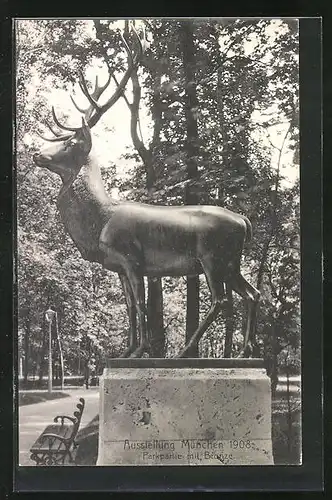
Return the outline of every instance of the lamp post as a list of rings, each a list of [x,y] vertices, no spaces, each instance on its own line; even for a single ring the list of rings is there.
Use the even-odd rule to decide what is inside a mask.
[[[49,329],[48,356],[48,392],[51,393],[52,391],[52,326],[53,318],[55,317],[56,313],[55,311],[50,308],[46,311],[45,316],[47,323],[48,321]]]

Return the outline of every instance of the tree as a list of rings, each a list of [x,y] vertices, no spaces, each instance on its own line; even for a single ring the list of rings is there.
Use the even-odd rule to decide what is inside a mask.
[[[155,90],[153,115],[154,127],[153,137],[148,147],[145,146],[140,128],[140,118],[139,114],[141,97],[141,88],[136,68],[131,75],[131,80],[133,92],[133,99],[131,103],[124,93],[123,97],[130,111],[130,132],[133,145],[141,159],[145,171],[146,181],[146,188],[148,195],[153,189],[156,177],[154,152],[160,140],[160,112],[158,108],[158,82],[161,78],[158,74],[158,68],[155,68],[152,75]],[[147,278],[148,287],[147,296],[147,326],[151,343],[151,355],[154,357],[164,357],[165,353],[165,335],[163,315],[163,306],[162,283],[161,278]],[[102,53],[107,61],[108,59],[107,49],[114,43],[114,37],[110,38],[109,33],[108,26],[103,24],[98,20],[94,21],[97,39],[100,41]],[[129,21],[125,21],[125,25],[124,34],[129,42]],[[117,85],[118,83],[116,77],[112,75]]]
[[[194,25],[192,21],[181,21],[179,26],[183,61],[184,79],[184,105],[186,124],[186,134],[185,151],[186,155],[185,159],[187,170],[187,178],[189,181],[185,187],[184,200],[185,204],[191,205],[195,205],[199,202],[197,194],[194,190],[193,186],[198,176],[198,159],[199,155],[198,138],[198,129],[196,113],[198,108],[198,104],[196,90],[196,83],[194,35]],[[186,324],[186,342],[188,342],[194,332],[198,328],[199,320],[199,276],[187,276],[187,301]],[[190,355],[193,357],[198,357],[198,344],[191,351]]]
[[[82,332],[89,331],[93,342],[97,350],[101,369],[107,355],[119,355],[126,337],[127,321],[121,296],[118,292],[116,279],[97,266],[93,266],[81,260],[76,249],[66,235],[56,210],[56,198],[59,187],[58,180],[40,169],[31,168],[31,160],[32,152],[40,143],[34,134],[37,122],[30,110],[38,110],[40,116],[47,117],[49,111],[48,100],[48,88],[63,88],[65,60],[69,61],[66,72],[66,79],[72,79],[71,62],[63,51],[63,40],[58,34],[74,38],[73,52],[80,56],[90,51],[85,45],[81,48],[77,46],[76,30],[71,29],[73,25],[81,26],[79,22],[59,23],[32,21],[26,25],[25,20],[19,30],[17,111],[17,130],[18,226],[19,254],[18,273],[20,308],[26,308],[31,318],[30,360],[36,359],[40,369],[40,377],[43,377],[44,344],[43,334],[46,330],[44,322],[44,313],[52,302],[58,312],[59,330],[63,340],[63,352],[66,374],[75,372],[77,365],[76,355],[77,345]],[[47,47],[48,30],[53,26],[55,35],[48,50],[39,52],[40,47]],[[111,314],[105,298],[114,295],[116,313]],[[108,181],[113,177],[114,170],[111,164],[103,173]],[[61,55],[56,53],[52,56],[54,47],[52,43],[57,44]],[[33,55],[38,53],[40,57],[32,59]],[[23,320],[19,315],[20,326]],[[45,81],[49,81],[49,85],[44,85]],[[89,311],[86,315],[82,311]]]
[[[257,280],[270,234],[275,186],[277,178],[275,154],[268,138],[272,130],[282,131],[289,123],[290,111],[298,108],[296,89],[297,85],[297,30],[278,20],[238,20],[227,22],[195,22],[195,43],[197,47],[197,64],[196,87],[199,104],[196,115],[201,156],[199,162],[199,179],[196,186],[200,202],[218,204],[249,216],[253,224],[254,239],[245,256],[247,271],[251,279]],[[181,50],[179,48],[178,23],[173,20],[162,23],[167,56],[163,66],[162,105],[160,155],[164,162],[164,167],[156,181],[155,199],[163,203],[180,203],[187,184],[187,173],[184,160],[185,142],[185,114],[183,106],[183,83]],[[226,315],[227,340],[234,338],[233,349],[240,345],[240,302],[234,297],[234,322],[230,313]],[[282,152],[282,161],[297,142],[296,111],[291,129]],[[262,345],[262,327],[265,306],[263,298],[258,327],[259,344]],[[136,199],[140,198],[138,170],[138,177],[134,179]],[[202,309],[206,301],[206,288],[202,282]],[[283,200],[285,188],[281,187],[279,199]],[[268,287],[264,273],[263,293]],[[205,339],[201,345],[205,351]],[[232,310],[232,303],[229,299],[228,304]],[[230,342],[226,347],[229,355]],[[154,25],[162,24],[157,20]],[[278,224],[284,223],[280,218]]]
[[[283,176],[283,165],[296,166],[298,161],[298,33],[296,24],[280,20],[197,20],[190,22],[192,45],[186,44],[187,50],[194,47],[194,62],[186,81],[183,47],[180,36],[181,21],[153,19],[145,21],[148,43],[141,68],[131,81],[133,93],[129,120],[133,147],[124,153],[122,162],[131,166],[130,176],[117,171],[113,160],[108,160],[102,174],[109,189],[118,188],[124,197],[150,203],[182,204],[188,194],[202,203],[221,205],[248,216],[253,223],[254,237],[250,247],[245,249],[244,267],[249,279],[260,285],[263,296],[257,320],[258,349],[274,359],[274,366],[283,362],[283,353],[290,349],[299,356],[296,345],[300,332],[298,304],[299,300],[298,247],[292,250],[292,262],[284,251],[292,249],[290,241],[298,235],[298,196],[292,185]],[[64,234],[55,207],[58,181],[41,170],[31,169],[31,152],[39,143],[35,136],[36,122],[31,111],[36,109],[42,118],[49,118],[50,87],[64,93],[72,86],[78,67],[95,73],[98,68],[105,67],[103,47],[107,49],[114,71],[121,71],[125,64],[115,22],[108,31],[108,21],[46,20],[20,21],[18,44],[17,121],[17,170],[18,188],[20,305],[28,308],[31,319],[30,356],[37,357],[37,346],[42,343],[43,311],[55,300],[59,309],[59,326],[64,335],[64,358],[67,369],[77,370],[77,342],[84,331],[90,331],[101,364],[105,356],[120,352],[128,328],[117,280],[99,268],[79,260],[75,248]],[[208,331],[200,346],[202,355],[216,356],[233,354],[241,345],[242,307],[240,299],[228,296],[228,313]],[[167,330],[167,356],[177,352],[182,341],[181,330],[185,304],[184,279],[164,278],[163,283],[165,318],[161,338]],[[94,142],[112,150],[109,121],[105,120],[94,131]],[[198,133],[189,153],[187,121],[189,112]],[[206,284],[200,279],[200,309],[203,314],[209,302]],[[189,106],[185,88],[195,88],[192,98],[197,105]],[[188,162],[196,166],[197,177],[188,179]],[[280,286],[282,300],[287,302],[286,311],[281,307],[278,297]],[[69,115],[69,106],[63,108],[63,118]],[[147,298],[159,297],[159,305],[161,294],[152,292]],[[24,330],[23,318],[19,318],[20,332]],[[289,131],[282,147],[288,126]]]

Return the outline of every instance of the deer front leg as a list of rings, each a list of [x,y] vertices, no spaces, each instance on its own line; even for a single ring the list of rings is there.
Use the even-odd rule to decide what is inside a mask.
[[[103,230],[100,239],[100,247],[106,256],[104,260],[104,267],[113,270],[116,268],[117,272],[126,278],[126,285],[131,292],[125,295],[134,300],[135,309],[138,315],[140,336],[140,344],[138,348],[134,349],[133,356],[140,356],[148,347],[148,340],[145,316],[145,303],[144,282],[143,277],[139,271],[139,266],[140,258],[139,253],[135,247],[129,242],[124,240],[123,235],[113,234],[111,228],[107,225]],[[133,309],[134,308],[130,307],[130,315],[134,316]],[[137,345],[132,337],[132,344]]]
[[[119,276],[122,286],[125,297],[129,321],[129,344],[127,349],[122,353],[120,357],[123,358],[129,357],[132,353],[137,347],[137,333],[136,310],[135,301],[131,287],[126,276],[119,274]]]
[[[138,347],[132,352],[131,357],[141,357],[144,352],[148,351],[149,345],[146,323],[145,293],[144,286],[144,279],[142,275],[135,270],[131,266],[126,268],[126,274],[132,290],[133,295],[138,316],[139,327],[140,337],[140,343]]]

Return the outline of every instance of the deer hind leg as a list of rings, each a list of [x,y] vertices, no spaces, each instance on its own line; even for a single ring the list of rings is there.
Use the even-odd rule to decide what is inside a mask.
[[[187,357],[192,347],[198,343],[207,329],[217,317],[222,307],[225,293],[223,281],[217,266],[212,258],[201,263],[211,294],[211,306],[206,316],[199,325],[197,329],[193,334],[189,342],[185,346],[184,348],[177,357]]]
[[[125,275],[119,275],[125,297],[129,321],[129,344],[127,349],[122,353],[120,357],[123,358],[129,357],[132,353],[137,347],[137,332],[136,309],[134,296],[129,282]]]
[[[239,357],[246,357],[252,355],[253,347],[256,344],[255,333],[257,310],[260,297],[260,292],[253,286],[239,273],[231,278],[231,285],[234,291],[240,295],[246,302],[247,306],[247,318],[243,349],[240,352]]]

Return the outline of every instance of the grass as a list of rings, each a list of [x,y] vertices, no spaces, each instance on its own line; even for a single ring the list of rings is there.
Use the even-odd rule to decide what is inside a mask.
[[[59,391],[55,391],[51,393],[39,391],[37,392],[30,391],[25,393],[19,393],[19,406],[34,404],[50,400],[62,398],[69,397],[69,394]]]
[[[78,445],[77,451],[75,457],[75,465],[96,465],[98,453],[99,420],[99,415],[96,415],[83,429],[79,431],[75,440]]]

